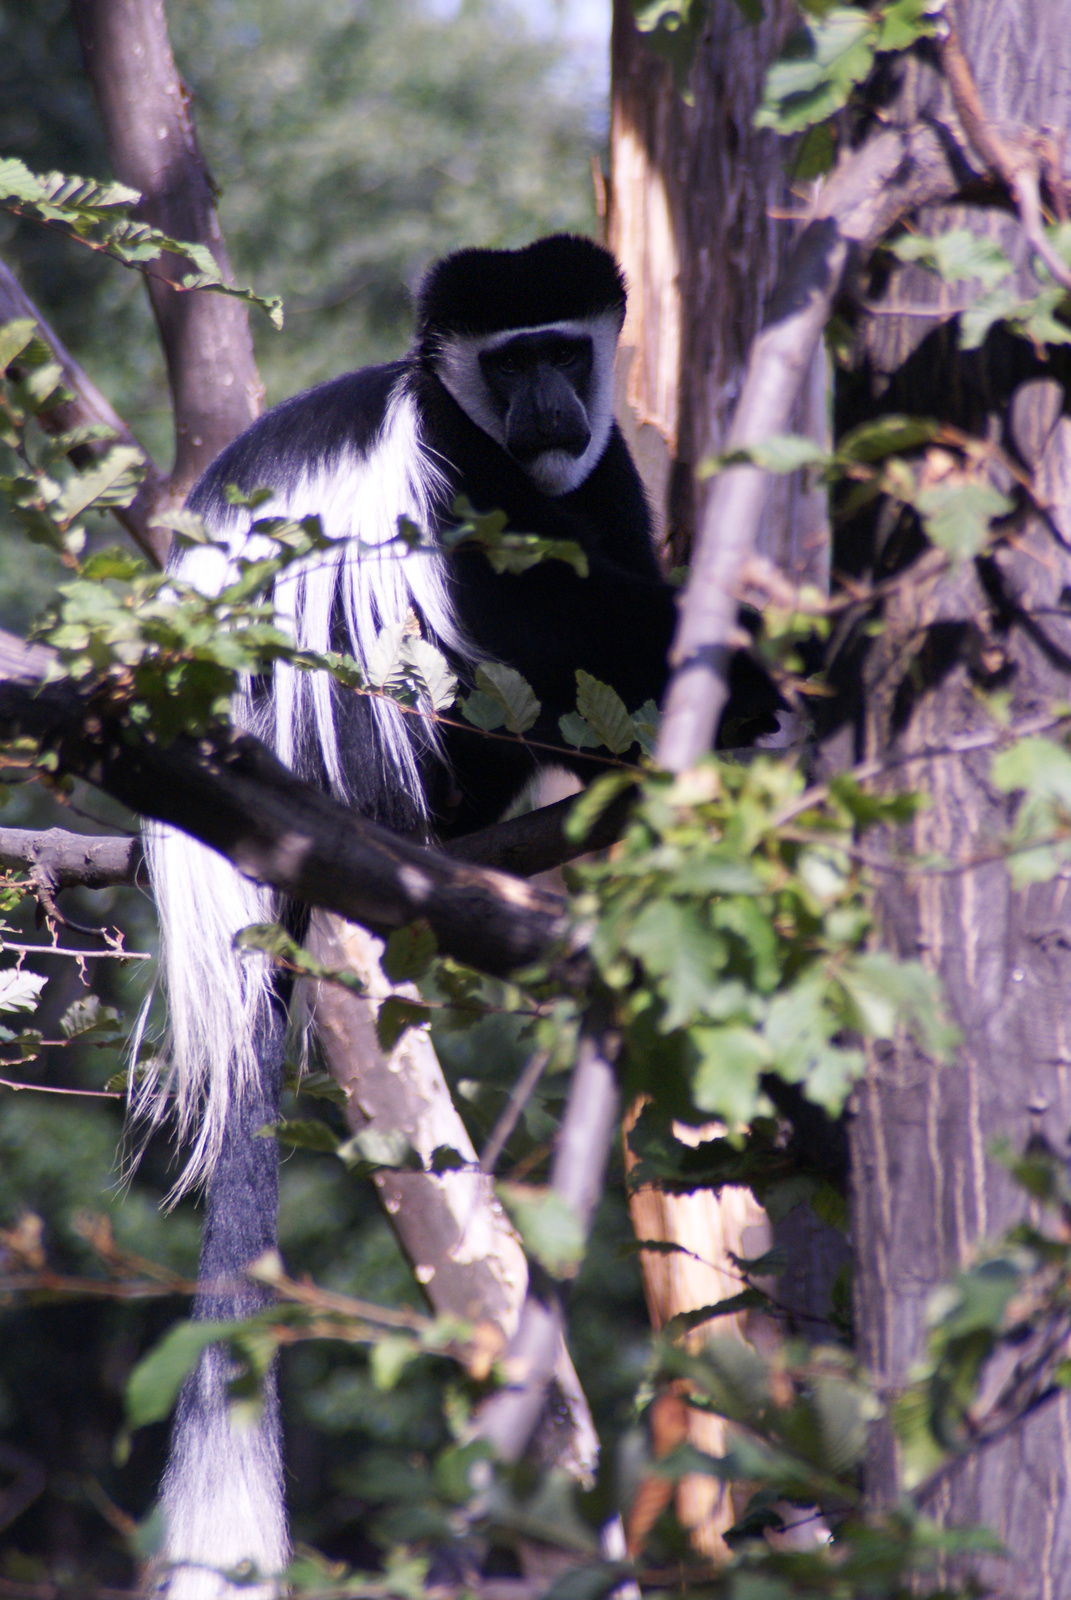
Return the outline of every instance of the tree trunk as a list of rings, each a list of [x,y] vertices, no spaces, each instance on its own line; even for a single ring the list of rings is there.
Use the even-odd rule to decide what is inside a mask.
[[[897,776],[930,800],[903,842],[922,855],[937,854],[963,869],[939,874],[882,874],[878,903],[884,941],[904,956],[920,957],[939,975],[962,1042],[952,1061],[937,1066],[906,1041],[870,1054],[851,1129],[857,1329],[861,1353],[881,1384],[896,1390],[921,1352],[927,1296],[971,1258],[979,1241],[1000,1233],[1027,1211],[1026,1198],[989,1154],[998,1137],[1020,1149],[1033,1131],[1065,1149],[1071,1116],[1067,998],[1071,982],[1071,911],[1062,879],[1015,893],[1002,864],[968,865],[1005,835],[1014,808],[987,783],[989,755],[919,760]],[[895,271],[875,315],[863,324],[854,372],[840,387],[838,431],[880,410],[933,415],[1010,449],[1034,476],[1036,498],[1051,507],[1051,525],[1029,513],[1003,547],[896,594],[884,610],[884,631],[868,652],[843,663],[842,677],[863,684],[853,723],[857,753],[880,756],[942,746],[953,735],[992,724],[982,695],[999,687],[1011,695],[1011,721],[1067,701],[1071,627],[1057,612],[1071,574],[1071,422],[1066,415],[1069,362],[1061,349],[1044,365],[1030,346],[998,329],[979,352],[960,352],[954,329],[919,310],[948,301],[949,290],[919,269]],[[1001,1438],[943,1473],[924,1509],[948,1525],[986,1525],[1006,1544],[1007,1560],[983,1562],[980,1575],[1000,1594],[1020,1600],[1065,1600],[1071,1589],[1071,1399],[1062,1391]],[[957,8],[957,27],[989,121],[997,127],[1071,130],[1071,32],[1060,0],[973,0]],[[919,548],[912,526],[880,508],[845,527],[834,560],[852,571],[889,571]],[[916,107],[950,121],[944,84],[930,67],[906,62],[889,117],[912,115]],[[1029,262],[1018,222],[1006,213],[961,208],[934,214],[923,229],[965,224],[997,237],[1015,261]],[[868,1484],[877,1502],[892,1503],[899,1487],[892,1433],[877,1431]],[[1024,266],[1023,292],[1037,287]]]
[[[638,34],[627,0],[613,7],[611,173],[607,222],[608,241],[626,271],[630,296],[618,362],[618,414],[648,488],[669,566],[688,557],[707,491],[695,468],[724,445],[750,345],[797,231],[783,217],[800,206],[790,196],[784,142],[752,127],[765,73],[796,17],[792,4],[776,0],[757,27],[746,24],[733,0],[715,0],[689,83],[694,103],[686,105],[669,70]],[[641,1256],[649,1310],[656,1329],[678,1313],[727,1298],[742,1287],[729,1255],[756,1256],[769,1246],[768,1221],[749,1191],[738,1188],[672,1196],[649,1187],[632,1196],[631,1210],[637,1237],[679,1244],[687,1254]],[[764,529],[762,552],[796,580],[827,585],[829,544],[825,497],[796,476],[776,480]],[[688,1476],[681,1483],[676,1510],[698,1549],[718,1559],[727,1552],[722,1535],[735,1519],[729,1491],[713,1477]],[[809,1214],[789,1217],[776,1233],[798,1261],[805,1256],[825,1283],[834,1275],[822,1265],[844,1245]],[[794,419],[794,430],[827,441],[827,362],[820,351]],[[695,1447],[718,1455],[725,1451],[725,1426],[719,1419],[691,1412],[688,1435]],[[707,1326],[743,1334],[739,1318]]]

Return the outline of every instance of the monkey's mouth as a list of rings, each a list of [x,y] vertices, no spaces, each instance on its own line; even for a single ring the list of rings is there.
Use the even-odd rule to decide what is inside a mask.
[[[588,447],[591,437],[590,429],[582,422],[563,419],[559,425],[552,428],[514,427],[509,429],[507,435],[507,447],[511,455],[528,471],[542,457],[567,457],[575,459],[581,457]]]

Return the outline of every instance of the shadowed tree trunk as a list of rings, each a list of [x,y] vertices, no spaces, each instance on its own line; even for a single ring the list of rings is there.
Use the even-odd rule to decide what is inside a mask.
[[[617,0],[613,22],[611,158],[607,233],[629,279],[629,301],[618,366],[618,412],[647,484],[670,566],[688,557],[708,490],[695,468],[724,447],[748,352],[798,230],[788,218],[803,208],[790,192],[788,146],[773,134],[752,127],[766,71],[797,17],[793,5],[777,0],[757,27],[746,22],[733,0],[716,0],[688,83],[693,103],[685,103],[667,64],[655,55],[635,27],[628,0]],[[646,1293],[653,1323],[660,1328],[674,1315],[733,1296],[742,1285],[728,1254],[756,1257],[771,1243],[765,1215],[747,1189],[674,1195],[646,1187],[631,1198],[636,1236],[682,1245],[682,1253],[642,1255]],[[760,549],[795,580],[827,585],[829,544],[825,494],[792,475],[775,482]],[[777,1228],[776,1237],[799,1267],[792,1303],[814,1314],[823,1315],[829,1300],[810,1291],[813,1281],[828,1286],[844,1253],[843,1240],[801,1206]],[[726,1551],[720,1534],[735,1520],[728,1488],[709,1476],[683,1479],[676,1509],[698,1548],[717,1557]],[[794,416],[794,430],[827,441],[827,363],[820,349]],[[725,1449],[725,1426],[717,1417],[691,1412],[687,1423],[695,1446],[719,1455]],[[740,1325],[735,1318],[706,1325],[719,1333]]]
[[[1071,1117],[1069,1002],[1071,991],[1071,907],[1064,878],[1016,893],[1003,864],[968,865],[1005,835],[1014,808],[988,784],[989,754],[914,762],[897,778],[929,798],[905,843],[923,855],[939,854],[962,871],[883,878],[878,900],[884,938],[898,953],[923,959],[940,976],[962,1043],[949,1063],[937,1066],[908,1044],[871,1053],[852,1124],[857,1331],[862,1354],[881,1383],[896,1388],[921,1351],[927,1295],[969,1259],[978,1241],[999,1233],[1026,1212],[1027,1201],[990,1153],[998,1137],[1021,1149],[1032,1132],[1065,1151]],[[997,328],[978,352],[960,352],[953,327],[925,314],[925,307],[966,303],[978,286],[944,287],[922,270],[904,267],[884,287],[877,314],[861,321],[853,373],[840,384],[838,431],[880,410],[932,415],[1004,446],[1033,475],[1035,499],[1051,508],[1048,522],[1025,507],[1013,538],[982,559],[967,561],[897,594],[884,611],[884,631],[868,652],[843,662],[842,678],[863,688],[851,725],[857,751],[879,756],[938,746],[966,731],[993,725],[983,695],[998,688],[1010,695],[1011,721],[1066,702],[1071,684],[1071,618],[1060,611],[1071,574],[1071,421],[1067,414],[1068,355],[1057,348],[1044,363],[1032,347]],[[984,1576],[998,1594],[1024,1600],[1071,1597],[1071,1399],[1061,1391],[1007,1433],[940,1476],[924,1508],[947,1525],[987,1525],[1006,1544],[1009,1559],[984,1563]],[[974,0],[956,9],[959,34],[990,124],[1009,133],[1047,127],[1062,141],[1071,126],[1071,28],[1060,0]],[[882,573],[904,565],[920,545],[911,521],[880,507],[841,530],[835,560],[853,571]],[[886,116],[935,115],[957,127],[936,69],[906,61]],[[919,220],[923,231],[964,223],[997,238],[1015,262],[1029,263],[1019,222],[1004,211],[963,208]],[[878,1501],[891,1503],[899,1488],[892,1436],[885,1430],[876,1439],[869,1484]],[[990,476],[1006,490],[1011,479],[997,467]],[[982,169],[964,139],[961,158]],[[1024,264],[1022,291],[1038,287]]]

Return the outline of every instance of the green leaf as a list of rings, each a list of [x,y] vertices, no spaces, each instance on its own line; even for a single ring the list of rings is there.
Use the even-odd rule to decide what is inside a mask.
[[[127,1381],[124,1400],[127,1423],[132,1429],[163,1420],[170,1414],[183,1382],[206,1348],[217,1343],[229,1341],[235,1333],[234,1322],[184,1320],[175,1324],[144,1358],[135,1365]]]
[[[375,1386],[382,1391],[389,1391],[395,1387],[408,1367],[421,1353],[420,1345],[413,1337],[399,1333],[382,1335],[372,1346],[370,1352],[370,1368]]]
[[[37,175],[15,158],[0,159],[0,208],[44,222],[64,224],[72,238],[103,251],[122,264],[142,270],[165,256],[176,257],[188,268],[180,281],[183,290],[208,289],[231,296],[263,309],[277,329],[282,327],[282,306],[277,297],[262,297],[225,281],[210,250],[202,244],[175,240],[127,214],[141,200],[138,192],[119,184],[101,184],[93,180],[55,172]]]
[[[391,995],[381,1003],[377,1014],[376,1025],[377,1037],[382,1050],[389,1053],[407,1031],[429,1021],[432,1013],[427,1006],[401,996]]]
[[[898,960],[887,952],[873,951],[849,955],[838,970],[838,979],[852,1001],[856,1013],[850,1023],[867,1037],[892,1039],[899,1023],[911,1029],[926,1052],[940,1057],[955,1041],[955,1034],[942,1019],[940,1008],[940,990],[936,977],[917,962]]]
[[[988,483],[972,481],[955,483],[937,483],[919,491],[913,502],[922,519],[927,536],[938,546],[957,559],[969,559],[980,553],[989,544],[992,519],[1010,514],[1014,507],[1012,500]]]
[[[571,1205],[559,1194],[549,1187],[502,1182],[496,1185],[496,1191],[516,1227],[528,1254],[556,1279],[569,1279],[575,1276],[582,1262],[586,1247],[586,1235],[581,1219]]]
[[[887,0],[881,11],[877,48],[878,52],[902,51],[909,48],[920,39],[934,36],[936,29],[936,16],[942,8],[943,0]]]
[[[787,474],[805,467],[827,467],[830,463],[830,454],[809,437],[788,434],[772,436],[760,443],[737,448],[703,462],[698,469],[698,477],[709,477],[729,467],[749,464],[775,474]]]
[[[713,1027],[704,1025],[691,1028],[689,1037],[695,1056],[691,1074],[692,1099],[699,1110],[717,1115],[731,1125],[750,1121],[755,1114],[759,1091],[759,1077],[772,1066],[772,1053],[765,1038],[753,1029],[737,1026]]]
[[[0,327],[0,373],[4,372],[27,347],[35,337],[37,332],[37,325],[33,319],[14,319]],[[4,166],[4,162],[0,161],[0,169]]]
[[[930,419],[890,413],[873,420],[859,425],[844,435],[838,443],[836,458],[838,462],[869,463],[911,450],[931,441],[940,431],[940,423]]]
[[[479,664],[475,673],[475,688],[497,704],[502,713],[502,720],[509,731],[521,735],[537,721],[541,707],[530,686],[520,673],[501,663],[491,661]]]
[[[59,1027],[67,1039],[79,1038],[86,1042],[108,1044],[120,1042],[123,1037],[123,1031],[119,1025],[120,1018],[117,1010],[103,1005],[97,994],[91,994],[74,1001],[61,1016]]]
[[[919,262],[939,275],[945,282],[976,280],[989,289],[1006,279],[1013,270],[1013,264],[998,244],[981,233],[964,228],[953,228],[928,236],[906,233],[886,247],[902,262]]]
[[[361,1169],[361,1176],[367,1172],[384,1168],[395,1170],[423,1170],[423,1163],[406,1135],[401,1130],[370,1127],[358,1131],[335,1152],[348,1167]]]
[[[879,35],[876,19],[862,8],[834,5],[822,18],[809,20],[803,32],[794,36],[767,74],[762,103],[754,119],[756,127],[770,127],[783,134],[795,133],[825,120],[845,105],[853,87],[867,77],[872,66]]]
[[[394,984],[421,979],[429,971],[438,951],[437,940],[426,920],[422,919],[392,931],[387,941],[381,964],[386,977]]]
[[[575,673],[578,688],[577,709],[580,715],[596,734],[600,742],[616,754],[624,754],[634,744],[636,736],[632,721],[621,699],[613,689],[581,669]]]
[[[642,961],[647,973],[658,980],[657,988],[666,1006],[660,1028],[669,1032],[703,1014],[716,986],[716,979],[725,958],[725,941],[701,920],[697,908],[667,899],[651,900],[641,911],[622,941],[625,948]]]
[[[583,791],[569,812],[563,830],[567,839],[573,842],[583,842],[598,819],[620,793],[635,785],[635,776],[627,772],[614,772],[597,779]]]
[[[256,1132],[255,1138],[274,1138],[279,1144],[292,1148],[327,1154],[335,1154],[339,1152],[341,1141],[326,1123],[312,1119],[281,1119],[275,1122],[266,1124]]]
[[[570,712],[559,717],[559,728],[565,743],[571,747],[579,749],[599,747],[602,742],[596,732],[578,712]]]

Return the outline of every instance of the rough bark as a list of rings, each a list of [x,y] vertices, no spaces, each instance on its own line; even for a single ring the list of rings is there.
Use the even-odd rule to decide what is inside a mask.
[[[951,874],[883,877],[879,900],[885,940],[902,954],[921,958],[939,975],[963,1042],[952,1061],[939,1067],[907,1043],[871,1054],[852,1125],[857,1326],[862,1353],[881,1383],[896,1389],[921,1350],[927,1296],[990,1238],[1026,1213],[1027,1202],[989,1152],[998,1137],[1020,1148],[1032,1131],[1065,1149],[1071,1114],[1067,1004],[1071,924],[1064,880],[1016,893],[1002,864],[992,863]],[[1071,575],[1071,420],[1067,417],[1069,365],[1062,352],[1043,364],[1031,348],[998,330],[975,355],[958,351],[952,330],[936,326],[941,306],[967,303],[972,286],[956,286],[955,299],[924,272],[903,268],[887,284],[878,315],[863,324],[855,380],[844,385],[838,422],[843,427],[879,409],[934,415],[1010,447],[1034,475],[1036,492],[1051,508],[1051,525],[1026,512],[1013,540],[988,559],[962,564],[894,597],[884,610],[885,630],[866,658],[853,735],[868,755],[906,754],[987,724],[981,691],[1001,687],[1010,694],[1012,721],[1067,700],[1071,634],[1060,596]],[[939,1477],[926,1509],[950,1525],[985,1524],[1005,1542],[1008,1559],[984,1563],[981,1574],[997,1594],[1021,1600],[1064,1600],[1071,1595],[1071,1403],[1063,1393],[1001,1438]],[[997,127],[1071,130],[1071,40],[1063,7],[1052,0],[975,0],[957,7],[957,27],[988,116]],[[962,862],[1000,843],[1014,808],[987,784],[989,756],[980,753],[955,761],[917,761],[903,780],[930,798],[906,842],[920,852]],[[904,521],[882,511],[849,525],[835,559],[857,572],[908,559],[913,533]],[[915,61],[903,71],[892,115],[924,114],[945,122],[966,166],[981,167],[949,110],[946,89],[931,69]],[[1016,261],[1029,261],[1019,223],[1006,214],[964,208],[933,216],[927,226],[967,225],[997,235]],[[898,1491],[892,1435],[879,1430],[868,1478],[874,1498],[888,1503]],[[1021,286],[1034,287],[1025,266]]]
[[[71,0],[88,76],[92,82],[117,178],[142,194],[140,216],[172,238],[207,245],[227,282],[231,277],[216,215],[210,179],[197,143],[188,93],[177,72],[167,32],[162,0]],[[147,284],[165,355],[174,410],[176,451],[170,482],[178,503],[222,448],[259,414],[263,392],[256,370],[245,307],[228,297],[204,292],[182,293],[149,274]],[[183,269],[170,275],[181,280]]]
[[[672,559],[683,560],[694,536],[710,486],[695,480],[696,465],[724,447],[748,351],[798,229],[784,218],[803,209],[790,190],[783,142],[752,125],[765,72],[797,15],[788,0],[775,0],[757,27],[746,24],[733,0],[715,0],[689,85],[695,102],[688,106],[676,90],[668,67],[645,45],[626,3],[614,5],[609,241],[627,271],[630,294],[620,366],[627,429],[657,511],[671,539]],[[765,524],[762,549],[794,576],[824,583],[828,572],[828,534],[824,496],[805,488],[799,476],[781,480]],[[793,428],[823,441],[828,435],[825,359],[812,362],[804,392],[793,414]]]

